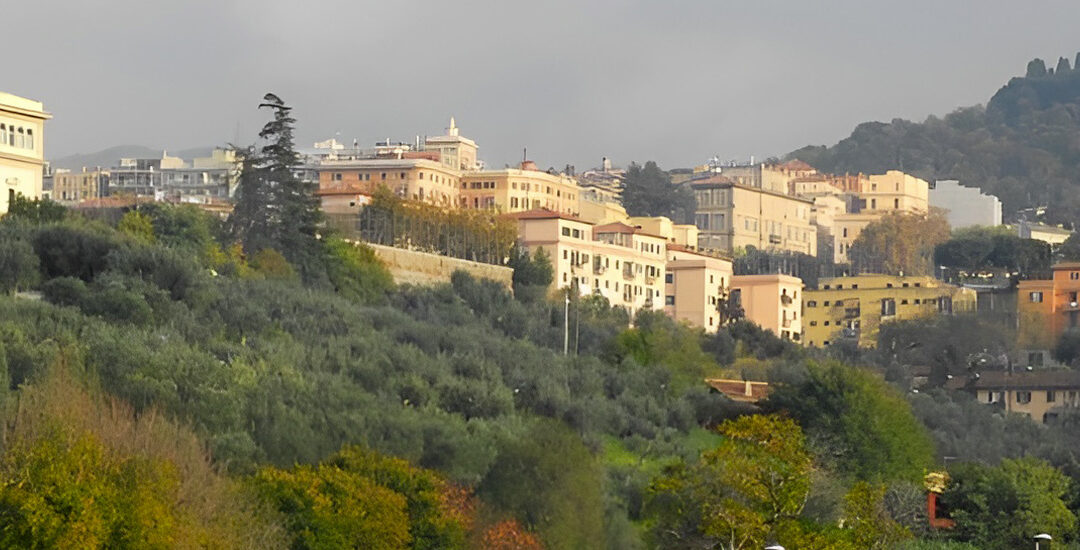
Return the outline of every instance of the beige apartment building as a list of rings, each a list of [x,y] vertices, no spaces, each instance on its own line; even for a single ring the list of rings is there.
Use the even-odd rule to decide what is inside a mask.
[[[450,207],[458,205],[461,175],[459,171],[449,168],[442,162],[425,158],[371,158],[367,159],[354,159],[324,160],[318,165],[319,190],[354,189],[370,195],[378,188],[384,185],[400,197]]]
[[[657,235],[665,238],[669,244],[675,245],[685,248],[696,249],[699,233],[697,226],[685,224],[675,224],[671,219],[662,216],[650,217],[642,217],[638,216],[625,218],[625,222],[630,225],[641,229],[648,234]]]
[[[1066,414],[1073,414],[1080,405],[1080,373],[1073,371],[1060,371],[1010,372],[1003,370],[992,371],[984,370],[976,376],[958,377],[948,381],[946,387],[951,389],[969,392],[981,403],[1000,408],[1005,411],[1029,415],[1034,422],[1049,423]]]
[[[834,216],[833,234],[835,239],[834,256],[834,263],[847,263],[851,246],[865,227],[887,215],[897,213],[924,215],[929,212],[929,186],[926,181],[896,170],[891,170],[882,175],[872,175],[855,181],[862,187],[856,194],[856,202],[852,211]]]
[[[518,221],[520,244],[531,252],[542,248],[551,258],[554,274],[552,290],[575,288],[580,295],[599,294],[608,299],[612,305],[625,307],[632,315],[642,309],[663,309],[664,273],[666,258],[666,242],[662,237],[647,234],[640,229],[618,223],[597,226],[568,215],[551,211],[533,210],[509,215]]]
[[[467,172],[462,176],[460,192],[459,206],[463,208],[492,208],[504,212],[520,212],[538,209],[544,209],[574,216],[579,214],[580,188],[574,178],[561,174],[553,174],[539,170],[533,162],[525,161],[518,168],[510,169]]]
[[[723,323],[718,310],[723,300],[729,299],[730,284],[733,276],[732,262],[728,259],[707,255],[678,245],[668,244],[665,279],[665,294],[664,309],[667,314],[679,321],[685,321],[695,326],[704,328],[706,332],[715,332]]]
[[[42,197],[42,184],[44,169],[44,122],[52,117],[44,111],[43,103],[6,93],[0,92],[0,214],[6,213],[12,200],[18,195],[36,199]]]
[[[739,303],[744,311],[744,317],[786,340],[802,341],[802,308],[801,297],[803,286],[802,280],[796,277],[780,274],[765,274],[763,275],[737,275],[732,277],[731,288],[731,298]]]
[[[749,246],[765,250],[781,250],[817,255],[817,228],[810,220],[813,200],[742,184],[721,175],[695,181],[690,184],[696,198],[695,224],[699,230],[699,246],[727,253]]]
[[[65,170],[57,170],[54,174],[53,194],[52,199],[62,204],[69,205],[74,205],[86,200],[98,199],[108,195],[110,172],[98,169],[90,170],[84,168],[79,173]]]

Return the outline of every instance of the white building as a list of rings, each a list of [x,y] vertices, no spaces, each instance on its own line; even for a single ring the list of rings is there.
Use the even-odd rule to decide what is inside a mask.
[[[997,226],[1002,224],[1002,208],[1000,200],[995,196],[982,193],[979,188],[961,186],[957,180],[938,180],[929,192],[930,206],[947,210],[947,222],[953,229],[971,226]]]
[[[45,112],[42,103],[6,93],[0,92],[0,214],[7,212],[9,203],[18,195],[34,199],[41,198],[43,191],[44,157],[44,142],[43,137],[44,123],[52,116]]]

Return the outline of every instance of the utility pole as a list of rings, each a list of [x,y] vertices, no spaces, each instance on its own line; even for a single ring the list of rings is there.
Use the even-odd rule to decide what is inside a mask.
[[[569,291],[568,289],[565,296],[564,317],[564,356],[568,355],[568,338],[569,334],[568,330],[569,308],[570,300]]]

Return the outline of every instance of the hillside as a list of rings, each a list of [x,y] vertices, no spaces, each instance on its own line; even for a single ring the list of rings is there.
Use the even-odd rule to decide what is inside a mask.
[[[786,156],[803,160],[823,171],[877,173],[898,168],[926,179],[959,179],[962,184],[978,187],[1001,198],[1006,221],[1015,218],[1018,210],[1036,206],[1047,206],[1046,220],[1055,223],[1075,223],[1080,220],[1080,94],[1080,74],[1062,57],[1055,68],[1048,69],[1039,58],[1029,63],[1025,76],[1013,78],[993,95],[987,104],[960,108],[943,117],[931,116],[921,123],[896,118],[890,122],[868,122],[858,125],[849,137],[832,146],[806,146]]]

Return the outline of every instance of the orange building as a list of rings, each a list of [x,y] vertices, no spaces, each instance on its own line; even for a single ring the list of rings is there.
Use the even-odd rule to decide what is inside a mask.
[[[1018,347],[1022,352],[1021,359],[1025,359],[1023,352],[1027,354],[1026,358],[1030,366],[1042,366],[1045,351],[1053,348],[1062,334],[1068,331],[1080,331],[1080,262],[1067,262],[1054,265],[1052,278],[1048,280],[1027,280],[1019,282],[1018,311],[1019,322]]]

